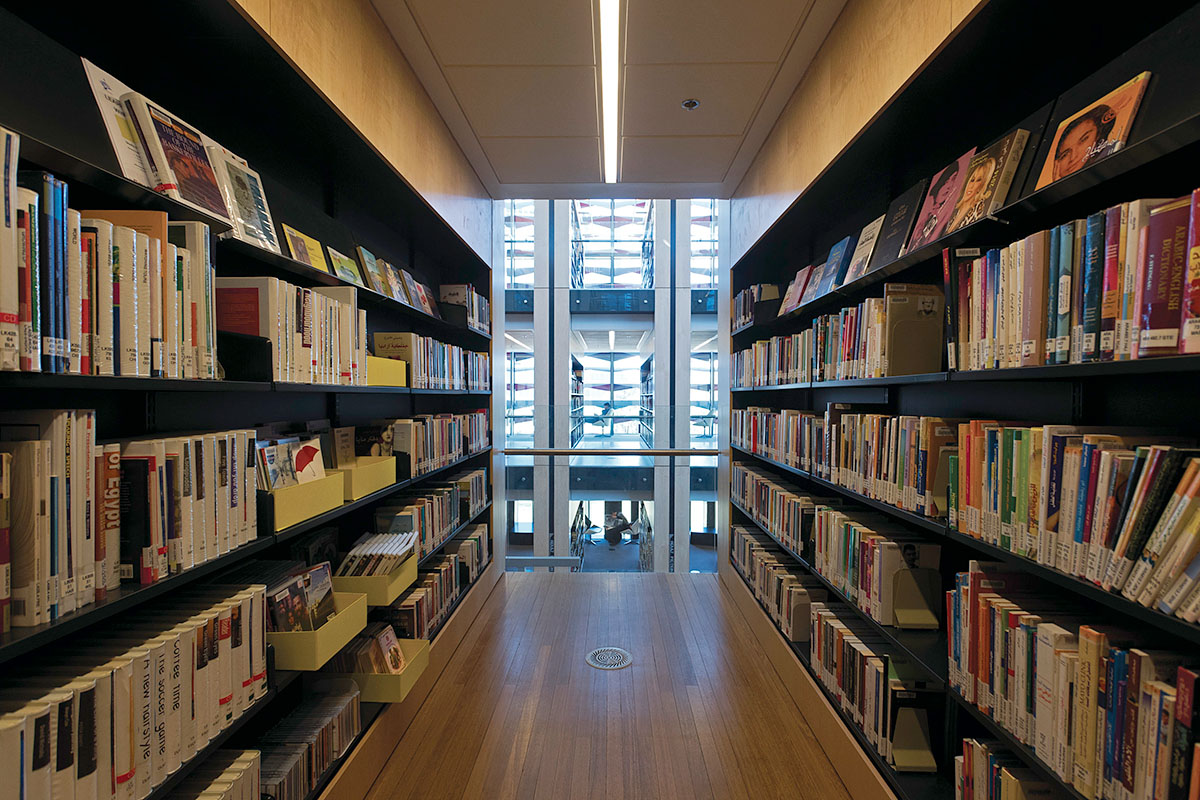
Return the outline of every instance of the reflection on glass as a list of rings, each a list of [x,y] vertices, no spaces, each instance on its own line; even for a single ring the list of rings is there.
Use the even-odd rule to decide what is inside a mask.
[[[690,245],[690,284],[692,288],[708,288],[717,286],[718,230],[718,201],[714,199],[692,199],[691,204]]]

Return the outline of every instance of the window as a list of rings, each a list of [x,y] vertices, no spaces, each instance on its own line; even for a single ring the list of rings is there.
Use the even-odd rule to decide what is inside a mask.
[[[718,199],[692,199],[691,204],[690,245],[690,283],[692,288],[715,288],[717,284],[718,240]]]
[[[534,262],[535,200],[504,200],[504,231],[505,247],[504,264],[506,280],[505,288],[534,288]]]
[[[596,199],[571,201],[571,288],[632,288],[653,286],[653,200],[621,200]]]

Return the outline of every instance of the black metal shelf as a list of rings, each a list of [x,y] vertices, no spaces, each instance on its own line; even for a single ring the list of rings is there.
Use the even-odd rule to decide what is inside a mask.
[[[448,608],[441,622],[434,628],[430,631],[428,641],[432,644],[453,616],[457,609],[465,599],[468,594],[480,583],[478,576],[475,581],[473,581],[461,591],[459,595],[451,604]],[[488,561],[481,569],[479,575],[480,577],[486,571],[491,564],[491,557]]]
[[[949,373],[950,381],[1024,381],[1116,377],[1130,375],[1162,374],[1200,371],[1200,355],[1182,355],[1156,358],[1021,367],[989,370],[956,371]]]
[[[1075,800],[1092,800],[1080,793],[1071,785],[1061,779],[1053,768],[1044,762],[1026,745],[1021,742],[1006,729],[969,702],[951,687],[946,693],[951,701],[963,710],[993,737],[1001,742],[1005,747],[1041,776],[1043,780],[1055,787],[1059,793]]]
[[[437,469],[406,480],[397,482],[355,500],[345,502],[340,506],[277,532],[274,536],[276,543],[285,543],[304,533],[323,526],[348,513],[373,503],[407,488],[413,487],[428,479],[491,450],[490,446]]]
[[[443,540],[417,562],[417,567],[419,568],[441,553],[442,549],[456,538],[468,527],[475,523],[477,519],[490,509],[493,501],[489,500],[468,519],[462,522]]]
[[[908,375],[879,377],[879,378],[845,379],[812,382],[808,387],[815,390],[829,388],[854,387],[863,387],[938,383],[948,381],[949,372],[933,372]]]
[[[732,392],[748,392],[771,391],[780,391],[801,390],[810,388],[811,384],[807,382],[783,384],[765,386],[735,387],[730,388]]]
[[[819,572],[805,559],[780,540],[775,534],[762,524],[739,502],[731,498],[731,504],[747,518],[752,524],[769,537],[807,572],[820,581],[831,595],[853,611],[879,634],[887,639],[913,663],[936,682],[945,686],[948,674],[947,659],[947,639],[944,630],[906,630],[879,623],[843,593],[839,587]]]
[[[953,798],[954,786],[939,773],[897,772],[878,752],[868,739],[866,733],[844,714],[839,700],[825,687],[812,668],[808,651],[804,645],[792,642],[776,627],[776,631],[811,677],[813,682],[821,692],[880,774],[900,800],[934,800],[938,798]],[[731,557],[730,564],[749,589],[751,584]],[[760,607],[770,621],[770,615],[766,608],[759,602]]]
[[[478,396],[491,395],[491,390],[463,389],[444,389],[422,388],[411,388],[410,393],[416,395],[474,395]]]
[[[264,392],[272,390],[272,384],[264,381],[233,381],[198,379],[157,378],[126,376],[104,376],[32,372],[0,372],[0,387],[16,390],[53,389],[88,391],[143,391],[166,392]]]
[[[124,612],[149,602],[165,594],[262,552],[274,543],[273,536],[261,536],[234,550],[186,571],[147,585],[124,584],[119,588],[107,592],[106,599],[60,617],[55,621],[32,627],[17,627],[0,636],[0,664],[4,663]]]
[[[282,690],[299,676],[298,672],[281,671],[272,674],[273,679],[266,694],[245,710],[242,715],[231,721],[230,725],[215,736],[189,760],[183,764],[160,784],[152,789],[146,800],[162,800],[168,797],[179,784],[198,767],[217,751],[228,745],[229,741],[240,731],[245,724],[278,697]]]
[[[382,713],[387,704],[361,702],[360,707],[360,712],[362,727],[342,754],[333,760],[320,775],[305,796],[304,800],[316,800],[322,793],[345,762],[358,746],[365,735]]]
[[[275,271],[300,278],[305,281],[328,286],[356,288],[360,302],[384,308],[416,320],[431,328],[468,333],[490,340],[491,336],[468,326],[454,324],[364,286],[341,278],[322,269],[316,268],[293,258],[267,250],[250,243],[235,239],[220,239],[217,243],[218,249],[255,261]],[[217,264],[219,270],[220,264],[218,259]]]

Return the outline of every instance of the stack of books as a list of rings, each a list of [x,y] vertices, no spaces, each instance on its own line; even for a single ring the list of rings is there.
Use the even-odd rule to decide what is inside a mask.
[[[413,532],[417,534],[416,553],[418,558],[423,558],[438,548],[464,521],[473,518],[487,502],[487,468],[463,471],[445,480],[426,484],[418,491],[402,493],[386,504],[375,508],[375,525],[377,534],[400,534]]]
[[[405,670],[407,663],[393,627],[385,622],[376,621],[368,623],[367,627],[329,661],[323,669],[328,672],[350,673],[399,674]]]
[[[326,771],[347,752],[361,731],[363,724],[358,686],[350,679],[331,679],[320,682],[312,692],[306,694],[301,704],[260,737],[258,744],[262,754],[261,771],[261,793],[279,800],[305,800],[317,785]]]
[[[412,388],[419,389],[490,391],[491,369],[490,353],[470,351],[458,346],[447,344],[413,332],[386,332],[378,331],[372,334],[373,354],[378,357],[391,358],[403,361],[408,365]]]
[[[490,303],[485,296],[476,292],[472,284],[442,284],[439,288],[439,296],[440,302],[453,305],[463,306],[466,310],[466,316],[467,326],[473,330],[483,333],[490,333]]]
[[[755,304],[781,298],[778,284],[753,284],[738,292],[734,297],[731,316],[733,329],[736,329],[754,322],[755,318]]]

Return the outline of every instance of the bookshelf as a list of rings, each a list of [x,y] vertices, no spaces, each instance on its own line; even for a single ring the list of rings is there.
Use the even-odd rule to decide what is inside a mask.
[[[881,295],[887,281],[943,285],[943,250],[1000,248],[1040,231],[1138,197],[1181,197],[1200,185],[1195,159],[1200,150],[1200,93],[1194,89],[1200,66],[1182,47],[1200,40],[1200,9],[1179,4],[1159,7],[1127,29],[1097,24],[1087,48],[1037,46],[1046,32],[1031,30],[1017,7],[990,3],[977,12],[763,236],[743,254],[731,270],[731,296],[760,282],[786,285],[801,266],[820,262],[833,244],[883,213],[891,200],[974,145],[982,149],[1018,126],[1030,131],[1030,139],[1005,203],[992,215],[883,264],[875,270],[782,316],[755,304],[751,319],[730,331],[732,354],[750,347],[755,341],[802,332],[818,317]],[[946,361],[944,336],[941,369],[919,374],[866,379],[807,381],[731,388],[731,408],[797,409],[821,415],[829,403],[873,405],[862,413],[1021,421],[1012,425],[1125,426],[1195,437],[1194,398],[1200,389],[1200,355],[978,370],[956,369]],[[883,760],[809,665],[808,645],[790,643],[777,629],[774,634],[797,668],[828,698],[831,721],[839,720],[893,793],[902,798],[953,798],[955,757],[962,737],[994,740],[1063,797],[1092,798],[1038,757],[1033,746],[959,693],[952,683],[944,608],[937,632],[902,631],[873,621],[734,498],[728,514],[732,524],[769,537],[797,570],[814,575],[842,610],[859,618],[881,640],[881,650],[901,655],[943,686],[946,697],[931,722],[938,771],[930,776],[899,772]],[[842,484],[734,443],[731,461],[755,466],[813,495],[836,497],[854,511],[873,512],[917,539],[941,545],[940,588],[947,592],[972,560],[997,562],[1003,570],[1027,576],[1038,596],[1089,612],[1080,624],[1111,624],[1140,633],[1151,646],[1191,654],[1200,641],[1200,626],[1141,604],[1093,582],[956,529],[945,517],[929,517],[864,495]],[[1153,76],[1125,148],[1039,190],[1034,183],[1060,122],[1145,69]],[[932,130],[945,97],[967,97],[981,90],[974,67],[1002,42],[1044,54],[987,79],[988,99],[952,138]],[[733,553],[721,561],[722,579],[740,592],[753,593],[753,583],[741,573]],[[898,148],[896,141],[927,143]],[[770,612],[757,603],[772,628]]]
[[[570,422],[570,447],[575,448],[583,438],[585,421],[583,414],[583,368],[581,362],[571,355],[570,396],[569,416]]]
[[[469,283],[490,300],[491,268],[234,6],[188,1],[130,16],[54,3],[37,9],[14,3],[0,3],[0,46],[17,57],[2,60],[0,77],[9,89],[0,96],[0,125],[21,134],[21,167],[49,170],[70,186],[70,207],[167,211],[170,220],[207,223],[213,235],[212,259],[217,276],[271,276],[305,287],[356,286],[358,307],[367,311],[368,331],[412,331],[474,351],[491,352],[491,336],[448,314],[441,319],[301,262],[237,240],[217,239],[230,225],[123,177],[79,59],[83,56],[245,158],[260,175],[277,230],[285,223],[352,257],[358,244],[404,268],[436,291],[439,282]],[[275,382],[238,348],[219,340],[217,349],[228,380],[211,380],[0,372],[0,410],[83,407],[96,410],[97,440],[167,437],[174,432],[252,428],[263,422],[327,419],[334,425],[357,425],[373,420],[489,408],[491,392]],[[491,467],[492,449],[486,446],[436,470],[403,480],[276,532],[269,502],[259,495],[256,538],[213,559],[150,584],[124,583],[100,601],[41,625],[0,634],[0,674],[5,677],[53,660],[84,636],[120,626],[133,613],[169,607],[177,591],[212,581],[253,558],[288,559],[293,545],[317,528],[334,527],[342,548],[373,526],[373,508],[402,491],[419,490],[466,468]],[[249,746],[307,694],[310,675],[275,668],[272,648],[267,647],[267,692],[149,793],[162,799],[217,748]],[[501,572],[490,562],[444,614],[432,646],[442,650],[422,677],[427,685],[435,679]],[[315,784],[309,799],[317,797],[365,738],[399,737],[401,730],[379,725],[392,707],[363,703],[363,732]],[[427,564],[471,525],[488,523],[488,553],[494,553],[490,484],[486,503],[464,520],[422,561]],[[172,69],[147,59],[132,42],[172,40]],[[223,58],[211,58],[213,41],[222,42]],[[411,713],[407,703],[394,706],[397,712]]]
[[[654,447],[654,406],[655,402],[654,391],[655,385],[653,357],[653,353],[643,361],[640,367],[640,386],[638,420],[638,430],[641,441],[648,447]]]

